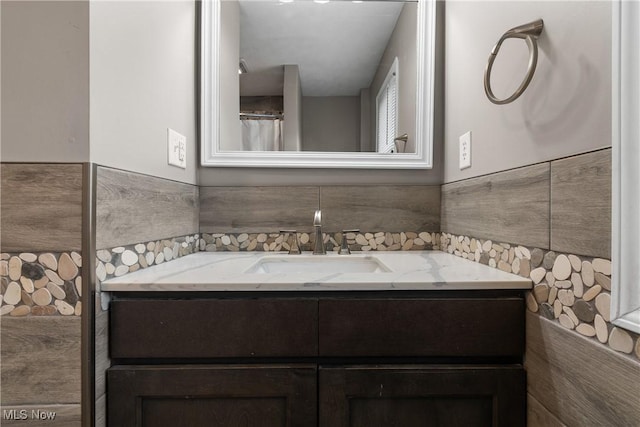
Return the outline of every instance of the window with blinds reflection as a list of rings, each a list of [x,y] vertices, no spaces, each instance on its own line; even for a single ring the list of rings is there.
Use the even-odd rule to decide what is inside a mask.
[[[395,143],[397,128],[398,85],[398,58],[396,57],[393,62],[381,87],[376,97],[377,131],[377,152],[382,153],[393,153],[397,151]]]

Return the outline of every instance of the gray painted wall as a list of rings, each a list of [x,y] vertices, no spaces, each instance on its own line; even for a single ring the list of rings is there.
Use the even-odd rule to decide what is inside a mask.
[[[334,97],[303,97],[303,132],[302,147],[303,151],[346,152],[354,152],[359,151],[360,135],[360,96],[336,96]]]
[[[609,146],[611,140],[611,2],[601,1],[559,2],[448,2],[446,14],[445,165],[445,183],[569,156]],[[554,250],[567,250],[567,239],[561,240],[566,235],[575,240],[584,238],[570,229],[578,222],[595,217],[582,232],[593,236],[592,228],[608,234],[609,226],[606,182],[599,186],[585,185],[584,174],[606,181],[607,158],[599,164],[590,157],[605,155],[606,151],[553,162],[550,169],[551,245]],[[570,333],[562,327],[542,325],[542,336],[534,323],[528,320],[527,342],[539,344],[543,336],[546,346],[537,345],[542,358],[528,350],[526,355],[530,395],[541,401],[547,414],[560,420],[556,424],[578,422],[575,414],[592,403],[591,396],[580,384],[580,377],[557,363],[578,356],[594,361],[600,353],[608,355],[594,340],[584,340],[584,347],[573,353],[560,346],[569,338],[551,335],[551,328]],[[538,18],[544,18],[545,28],[539,40],[539,58],[537,71],[527,91],[512,104],[497,106],[490,103],[484,93],[482,81],[484,69],[490,50],[505,30]],[[495,63],[493,79],[494,92],[499,96],[507,96],[517,87],[525,73],[528,56],[526,46],[521,40],[506,41]],[[471,169],[460,171],[458,167],[458,137],[469,129],[473,132]],[[521,173],[521,169],[445,186],[445,189],[471,185],[475,181],[487,181],[492,191],[499,187],[501,176]],[[585,419],[611,418],[618,401],[594,406],[600,409],[588,414]],[[601,246],[589,242],[578,251],[606,256]],[[508,204],[482,198],[479,203],[509,210]],[[534,424],[557,425],[551,422],[536,422],[532,415],[535,407],[529,404],[529,421]],[[600,395],[611,396],[611,386],[601,381]],[[550,377],[554,385],[566,383],[568,392],[559,387],[549,393]],[[527,200],[532,203],[541,199],[529,194]],[[495,217],[483,217],[485,223],[495,222]],[[589,199],[575,191],[589,192]],[[581,409],[571,413],[572,405]],[[443,230],[447,227],[443,219]]]
[[[446,11],[445,165],[445,183],[584,152],[610,145],[611,121],[611,57],[611,3],[605,1],[557,2],[456,2],[447,2]],[[484,94],[483,73],[489,53],[502,34],[510,28],[538,18],[544,18],[545,28],[539,40],[538,66],[530,86],[520,98],[511,104],[500,106],[490,103]],[[507,96],[517,87],[525,74],[528,58],[526,44],[519,40],[507,40],[495,62],[492,80],[496,96]],[[458,166],[458,137],[472,130],[472,168],[461,171]]]
[[[79,162],[89,160],[89,2],[65,2],[3,1],[1,21],[1,65],[2,105],[1,156],[3,161],[26,161]]]
[[[360,151],[365,152],[374,150],[374,144],[371,135],[372,128],[371,123],[372,118],[371,113],[371,92],[369,88],[361,89],[360,96]]]
[[[196,2],[90,2],[91,80],[91,161],[108,166],[188,183],[195,183],[199,148],[196,138],[195,48]],[[187,170],[167,165],[167,128],[172,128],[187,137]]]
[[[302,147],[302,134],[303,130],[302,117],[303,112],[302,91],[298,65],[284,65],[284,82],[283,97],[284,107],[283,111],[285,119],[283,125],[284,148],[288,151],[299,151]]]
[[[239,119],[240,105],[239,97],[240,83],[238,72],[239,64],[240,11],[238,1],[222,1],[220,7],[220,14],[225,18],[220,20],[220,59],[219,69],[221,78],[224,83],[219,86],[220,104],[226,107],[219,109],[220,118],[219,127],[219,142],[222,150],[238,150],[242,143],[241,123]]]
[[[376,138],[377,132],[375,126],[377,120],[376,113],[376,98],[394,60],[396,56],[399,62],[398,69],[398,85],[399,91],[398,96],[399,100],[398,109],[398,125],[397,130],[398,136],[406,132],[409,136],[406,147],[406,152],[415,152],[416,120],[416,93],[417,59],[416,55],[417,47],[417,3],[406,3],[403,8],[370,87],[371,91],[371,118],[372,127],[371,134],[372,138]],[[374,140],[373,147],[378,146]]]

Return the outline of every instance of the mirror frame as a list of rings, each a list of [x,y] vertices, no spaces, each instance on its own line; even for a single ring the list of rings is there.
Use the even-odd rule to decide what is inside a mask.
[[[640,30],[637,25],[640,15],[640,3],[628,1],[618,1],[613,4],[612,22],[612,273],[611,322],[617,326],[640,333],[640,249],[638,242],[640,235],[640,149],[638,142],[640,138],[640,128],[637,121],[640,110],[640,56],[637,49],[640,44]]]
[[[434,103],[436,19],[436,0],[418,0],[417,51],[417,65],[416,146],[416,153],[399,153],[389,154],[370,152],[357,153],[323,152],[260,152],[220,151],[219,146],[219,134],[220,84],[219,73],[220,5],[222,0],[203,0],[201,4],[201,27],[200,129],[201,165],[205,167],[267,167],[290,168],[359,168],[382,169],[429,169],[433,167]]]

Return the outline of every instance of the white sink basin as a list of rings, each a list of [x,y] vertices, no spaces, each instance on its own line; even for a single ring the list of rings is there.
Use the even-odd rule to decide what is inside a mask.
[[[293,255],[267,256],[263,257],[244,272],[247,273],[260,273],[264,274],[283,273],[325,273],[329,274],[338,273],[371,273],[390,272],[390,269],[374,256],[366,256],[366,257],[351,255],[337,256],[339,255]]]

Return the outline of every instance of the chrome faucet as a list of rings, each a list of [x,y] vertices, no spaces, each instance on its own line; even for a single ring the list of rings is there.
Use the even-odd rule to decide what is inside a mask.
[[[326,250],[324,244],[324,236],[323,236],[321,220],[322,218],[321,214],[321,210],[316,210],[314,216],[313,225],[315,229],[315,241],[313,253],[315,255],[322,255],[326,254]]]

